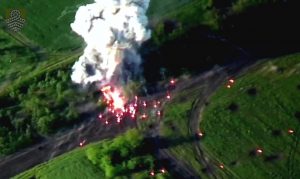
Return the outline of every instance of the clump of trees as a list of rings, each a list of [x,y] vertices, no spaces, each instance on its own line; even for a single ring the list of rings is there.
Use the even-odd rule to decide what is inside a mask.
[[[142,151],[142,149],[144,138],[142,134],[136,129],[132,129],[125,133],[125,134],[115,138],[115,139],[110,141],[106,141],[97,145],[89,147],[86,152],[87,157],[93,164],[97,166],[105,172],[106,177],[111,178],[119,175],[123,175],[127,174],[131,172],[139,171],[147,169],[148,170],[154,168],[154,157],[150,153],[146,153]]]
[[[243,12],[246,9],[250,7],[257,6],[261,4],[265,4],[270,3],[278,2],[278,0],[239,0],[235,1],[232,5],[232,12],[237,13]]]
[[[218,30],[220,23],[219,25],[220,18],[217,11],[214,7],[214,2],[210,0],[208,1],[196,1],[192,3],[186,3],[183,8],[177,8],[173,10],[166,15],[159,21],[156,23],[154,29],[153,27],[152,39],[156,45],[161,46],[166,42],[174,40],[181,36],[186,34],[190,28],[198,26],[206,26],[214,30]],[[166,18],[168,20],[162,20]]]
[[[75,122],[79,120],[79,114],[76,109],[77,104],[81,103],[86,100],[90,100],[87,94],[80,93],[72,86],[69,71],[69,67],[55,71],[48,72],[25,83],[19,88],[11,89],[9,94],[5,96],[0,96],[1,101],[0,104],[0,155],[5,155],[14,152],[18,149],[34,142],[43,136],[48,136],[59,129]]]

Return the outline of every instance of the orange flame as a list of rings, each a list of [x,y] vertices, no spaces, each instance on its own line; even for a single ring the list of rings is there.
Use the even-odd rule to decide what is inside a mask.
[[[104,96],[108,103],[113,109],[114,110],[120,110],[124,111],[125,99],[123,95],[122,94],[121,90],[115,87],[113,89],[113,87],[109,85],[101,88],[101,92],[102,91]]]

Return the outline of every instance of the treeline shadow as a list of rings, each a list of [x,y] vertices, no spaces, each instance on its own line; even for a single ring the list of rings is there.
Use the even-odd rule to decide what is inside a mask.
[[[149,85],[148,85],[150,92],[152,91],[151,87],[155,86],[157,81],[162,79],[165,76],[177,76],[185,72],[187,72],[193,75],[211,68],[217,64],[220,65],[224,65],[230,63],[234,60],[239,60],[248,59],[247,55],[239,48],[238,48],[229,42],[223,39],[204,26],[199,26],[190,29],[185,33],[177,38],[166,42],[160,46],[156,46],[154,42],[150,40],[143,45],[140,51],[143,59],[143,74]]]
[[[145,155],[150,153],[153,154],[157,154],[160,148],[161,149],[166,149],[182,145],[194,142],[199,140],[196,136],[178,137],[171,137],[173,138],[167,137],[158,136],[154,137],[149,137],[145,138],[141,147],[138,151],[139,154],[141,155]]]
[[[156,173],[160,172],[161,169],[165,169],[167,172],[171,173],[172,177],[181,178],[194,178],[193,176],[189,176],[187,177],[186,173],[181,172],[175,169],[177,164],[172,159],[164,157],[159,156],[159,149],[164,149],[189,143],[193,142],[197,140],[197,138],[192,136],[188,137],[180,137],[172,138],[166,137],[157,136],[153,137],[148,137],[144,139],[141,146],[135,151],[135,155],[138,156],[154,155],[157,156],[154,162],[154,168],[151,169]],[[142,171],[149,169],[149,166],[142,165],[138,165],[138,167],[133,170],[128,170],[121,173],[120,175],[126,176],[130,177],[134,173]],[[150,170],[149,173],[150,175]]]
[[[227,16],[220,21],[220,29],[216,31],[211,30],[205,26],[199,26],[189,29],[182,35],[172,40],[168,40],[159,46],[156,45],[153,40],[144,43],[140,50],[143,59],[143,74],[147,83],[148,94],[158,92],[156,82],[168,76],[176,76],[186,72],[193,75],[210,69],[216,65],[224,65],[238,63],[245,61],[254,61],[266,57],[274,57],[300,51],[300,28],[297,24],[300,13],[299,9],[300,5],[300,1],[294,0],[288,0],[286,1],[272,2],[254,7],[250,7],[241,13],[228,15],[229,13],[219,13]],[[217,1],[214,5],[218,9],[230,7],[232,1]],[[171,31],[177,28],[175,21],[171,25]],[[169,28],[170,20],[165,22]],[[170,33],[167,27],[165,34]]]
[[[28,49],[25,48],[21,46],[17,46],[17,45],[15,46],[7,47],[0,49],[0,55],[3,55],[8,52],[10,53],[14,53],[22,55],[20,54],[23,54],[28,53]]]
[[[6,38],[0,38],[0,57],[1,55],[10,54],[16,54],[19,56],[28,56],[30,55],[31,57],[27,59],[29,62],[33,62],[39,60],[45,60],[48,58],[48,54],[40,47],[35,45],[13,45],[4,47],[3,48],[1,44],[5,44],[9,43],[10,40]]]
[[[281,1],[269,3],[255,7],[252,7],[241,13],[227,17],[222,23],[221,32],[222,35],[234,43],[242,47],[258,58],[267,57],[273,57],[300,51],[300,27],[298,23],[300,15],[300,1],[296,0],[284,0],[286,1]]]

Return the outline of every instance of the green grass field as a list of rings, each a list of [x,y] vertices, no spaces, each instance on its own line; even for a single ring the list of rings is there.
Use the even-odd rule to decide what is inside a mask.
[[[164,110],[164,114],[163,123],[161,129],[160,128],[162,137],[168,141],[169,145],[168,149],[178,160],[184,161],[196,171],[198,175],[200,175],[203,179],[208,177],[200,170],[204,168],[196,159],[195,155],[193,140],[195,140],[195,136],[189,132],[189,116],[192,109],[193,102],[196,98],[201,92],[202,88],[197,87],[187,90],[183,91],[179,94],[174,96],[171,102],[166,104]]]
[[[22,73],[22,72],[27,73],[35,68],[32,64],[36,64],[39,59],[39,58],[38,54],[33,51],[29,48],[28,47],[21,44],[16,40],[14,39],[7,33],[1,29],[0,30],[0,36],[1,34],[0,43],[0,59],[1,57],[0,64],[1,68],[0,69],[0,91],[2,86],[3,88],[4,83],[8,81],[12,81],[16,79],[23,74]]]
[[[60,156],[56,158],[31,169],[13,178],[20,178],[25,179],[34,177],[37,178],[45,178],[54,179],[52,178],[61,179],[74,179],[79,178],[77,179],[86,178],[104,178],[103,172],[91,163],[87,158],[85,153],[87,149],[94,145],[90,145],[83,148],[79,148]]]
[[[209,106],[205,109],[200,127],[206,134],[203,144],[205,150],[214,160],[225,164],[225,171],[229,176],[233,175],[242,178],[300,178],[300,173],[299,169],[300,163],[300,150],[299,141],[300,121],[299,117],[300,107],[300,55],[296,54],[279,58],[262,63],[244,75],[236,79],[236,82],[232,88],[228,89],[223,86],[211,97]],[[258,148],[262,148],[264,152],[261,156],[252,156],[250,153]],[[287,133],[289,129],[295,130],[294,134]]]
[[[152,0],[147,13],[149,18],[150,24],[153,31],[152,35],[152,39],[156,45],[163,45],[166,41],[178,38],[180,36],[184,35],[190,28],[200,26],[205,26],[214,30],[217,30],[219,26],[219,17],[217,12],[213,6],[213,0],[205,0],[201,1],[195,0],[168,0],[162,1],[156,0]],[[168,22],[172,24],[171,31],[165,29],[170,28],[165,24]]]
[[[177,21],[186,27],[187,26],[200,25],[198,24],[207,25],[216,28],[218,25],[218,20],[216,12],[213,8],[213,0],[204,0],[200,1],[196,0],[167,0],[163,1],[155,0],[151,0],[150,6],[148,10],[148,14],[150,21],[155,24],[163,20],[173,20]]]
[[[51,51],[65,50],[71,50],[82,46],[82,41],[76,34],[71,32],[70,23],[73,22],[77,9],[80,5],[87,4],[93,1],[89,0],[77,0],[55,1],[55,3],[52,1],[40,1],[34,0],[26,1],[13,0],[9,1],[5,1],[1,2],[0,10],[2,18],[7,18],[9,9],[21,9],[23,12],[23,16],[26,21],[25,25],[21,32],[28,38],[35,43]]]
[[[9,17],[9,10],[14,9],[21,9],[23,17],[26,21],[25,25],[21,32],[23,34],[34,43],[50,51],[69,51],[83,46],[81,38],[71,31],[70,24],[74,20],[75,14],[79,6],[93,2],[93,0],[76,0],[56,1],[55,3],[49,0],[43,1],[32,0],[28,1],[11,0],[1,2],[0,11],[0,19],[5,19]],[[150,21],[155,24],[167,19],[175,20],[181,23],[184,27],[198,25],[200,24],[209,26],[215,29],[219,26],[219,17],[213,5],[214,0],[166,0],[162,1],[158,0],[151,0],[150,6],[148,12]],[[232,5],[233,12],[240,12],[244,10],[248,7],[257,5],[268,2],[274,2],[271,0],[238,0]]]
[[[86,0],[82,1],[78,0],[73,1],[69,0],[63,1],[58,1],[54,3],[49,1],[39,1],[35,0],[29,1],[24,1],[12,0],[10,1],[3,1],[0,6],[1,18],[4,19],[8,18],[10,9],[20,9],[26,22],[24,27],[21,32],[23,34],[34,43],[41,46],[49,51],[69,51],[83,46],[81,38],[71,31],[70,23],[74,21],[75,13],[79,6],[93,2],[93,0]],[[212,6],[212,0],[199,1],[193,0],[186,0],[182,1],[176,0],[170,0],[164,1],[152,0],[150,6],[148,13],[149,15],[150,21],[157,22],[167,18],[170,18],[178,20],[185,24],[199,23],[203,24],[207,24],[212,26],[216,26],[215,19],[211,17],[212,14],[210,9]]]

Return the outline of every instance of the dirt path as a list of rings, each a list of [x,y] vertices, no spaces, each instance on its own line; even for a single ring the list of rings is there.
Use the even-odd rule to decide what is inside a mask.
[[[198,120],[197,116],[200,112],[199,113],[200,106],[204,105],[208,96],[215,91],[216,88],[220,86],[227,76],[224,69],[217,67],[212,70],[187,81],[177,82],[176,89],[172,92],[171,96],[173,96],[177,93],[179,93],[184,90],[193,88],[197,86],[203,86],[204,92],[200,93],[198,97],[195,101],[193,110],[191,114],[193,114],[189,120],[191,137],[195,135],[198,130],[199,125],[198,124]],[[200,178],[196,171],[185,161],[180,160],[173,155],[171,151],[168,150],[168,148],[161,148],[158,146],[159,149],[158,156],[161,159],[165,159],[169,160],[172,164],[172,173],[175,173],[175,175],[181,175],[177,177],[188,178]],[[195,156],[197,159],[203,166],[210,167],[208,161],[207,161],[201,148],[195,147]],[[160,134],[161,120],[156,120],[154,125],[155,127],[151,130],[149,130],[149,135],[154,138],[160,138]],[[159,96],[156,100],[160,100],[162,102],[162,106],[160,110],[162,110],[164,105],[166,102],[165,97],[165,93]],[[193,145],[197,146],[199,142],[195,141]],[[215,177],[211,171],[213,177]]]
[[[211,73],[210,77],[206,77],[207,82],[204,89],[195,100],[193,104],[189,121],[189,131],[191,136],[196,135],[199,131],[200,124],[202,120],[202,113],[211,95],[216,91],[218,87],[222,85],[228,78],[233,77],[241,76],[254,67],[256,63],[246,63],[239,66],[234,66],[231,68],[223,69],[221,68]],[[218,178],[215,174],[216,166],[219,165],[217,162],[207,156],[203,150],[200,141],[194,141],[194,149],[196,156],[195,156],[200,163],[206,167],[207,171],[213,178]],[[235,178],[235,175],[231,173]]]
[[[217,88],[222,85],[228,76],[228,75],[224,69],[217,69],[208,77],[205,79],[208,81],[204,82],[205,86],[193,103],[193,104],[189,121],[189,130],[190,136],[196,136],[200,131],[199,132],[200,119],[199,117],[201,113],[201,111],[207,102],[208,99]],[[195,140],[196,141],[193,141],[195,156],[198,162],[199,161],[206,169],[206,173],[212,177],[217,178],[214,171],[215,169],[215,165],[211,162],[202,149],[199,141]]]
[[[240,75],[247,71],[252,67],[251,63],[242,64],[228,68],[215,67],[215,68],[186,82],[178,83],[175,90],[172,91],[172,95],[179,93],[183,90],[189,89],[193,88],[197,86],[202,86],[202,90],[194,101],[189,120],[189,130],[190,136],[195,136],[199,131],[200,122],[202,111],[209,98],[217,89],[219,87],[224,84],[229,77],[232,76]],[[181,176],[185,178],[201,178],[197,174],[192,167],[189,166],[187,162],[180,160],[173,156],[171,152],[167,149],[160,149],[159,154],[160,158],[166,158],[172,161],[175,165],[174,169],[176,173],[181,173]],[[197,159],[205,168],[208,175],[213,178],[218,178],[215,174],[216,166],[216,162],[209,159],[209,157],[205,154],[199,141],[195,140],[193,143],[196,160]],[[157,120],[155,126],[156,126],[151,132],[151,136],[156,137],[160,136],[159,130],[160,132],[161,121]],[[164,98],[164,96],[160,98]]]
[[[99,122],[96,117],[87,120],[79,126],[75,127],[64,134],[59,134],[38,145],[33,146],[15,154],[2,158],[0,162],[0,178],[3,179],[11,177],[34,166],[47,161],[55,157],[71,150],[79,146],[79,143],[83,140],[87,140],[88,143],[97,141],[108,138],[111,138],[119,134],[124,132],[129,128],[136,127],[136,123],[131,120],[124,120],[125,122],[121,125],[109,125],[107,126]],[[225,68],[215,68],[208,72],[191,79],[178,83],[175,90],[171,93],[177,93],[185,89],[191,88],[200,85],[204,85],[206,89],[198,98],[195,102],[192,114],[190,120],[190,133],[194,134],[198,131],[201,107],[205,104],[207,98],[211,95],[227,76],[224,72]],[[186,178],[199,178],[194,170],[186,162],[177,160],[167,149],[164,149],[159,152],[160,158],[168,158],[176,164],[175,170]],[[210,165],[201,149],[199,142],[195,142],[195,151],[200,162],[209,167]],[[162,92],[155,95],[143,98],[147,100],[159,99],[163,102],[165,98],[165,92]],[[160,121],[157,121],[156,127],[150,132],[152,136],[159,136]]]
[[[102,140],[107,138],[111,138],[119,134],[125,132],[129,128],[135,127],[135,123],[130,120],[124,120],[124,123],[121,125],[106,125],[100,122],[96,118],[92,118],[82,123],[80,126],[75,127],[68,132],[60,136],[50,138],[45,142],[26,149],[24,151],[8,156],[4,158],[0,161],[0,178],[3,179],[9,178],[26,170],[34,166],[47,161],[53,158],[66,152],[70,151],[75,148],[79,147],[79,143],[85,139],[88,143],[97,141]]]

